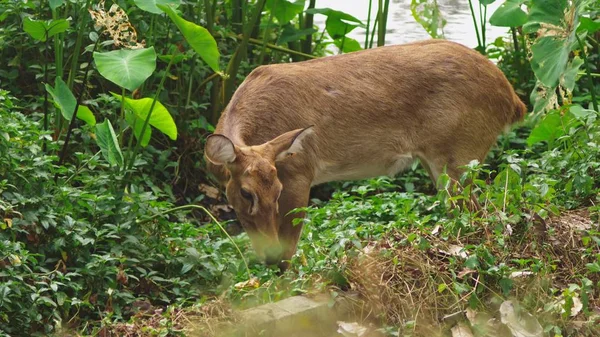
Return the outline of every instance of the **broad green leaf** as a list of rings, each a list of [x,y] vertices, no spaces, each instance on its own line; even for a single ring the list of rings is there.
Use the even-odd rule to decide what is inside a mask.
[[[122,153],[119,146],[115,132],[109,120],[107,119],[101,123],[96,125],[96,141],[102,152],[103,156],[111,165],[122,166],[124,161]]]
[[[47,39],[55,35],[66,31],[69,27],[69,22],[65,19],[54,20],[50,20],[46,22],[43,21],[33,20],[28,17],[26,17],[23,21],[24,32],[26,32],[35,39],[43,42]]]
[[[152,129],[149,125],[145,128],[143,137],[141,137],[141,134],[145,120],[140,118],[131,111],[127,110],[125,114],[126,122],[132,127],[135,136],[143,147],[148,145],[151,138],[152,133]]]
[[[590,109],[585,109],[580,105],[574,105],[569,108],[571,114],[577,119],[583,122],[585,122],[590,116],[594,116],[595,115],[595,111]]]
[[[298,30],[293,25],[289,24],[289,25],[284,26],[278,41],[279,44],[284,44],[292,41],[296,41],[301,39],[308,35],[315,33],[317,30],[313,28],[304,29]]]
[[[327,16],[326,25],[326,29],[331,38],[338,39],[347,34],[357,27],[364,27],[363,22],[351,15],[340,11],[333,10],[329,8],[319,8],[317,9],[313,8],[307,10],[306,13],[313,14],[321,14]]]
[[[136,116],[130,116],[127,121],[134,129],[136,137],[140,140],[141,130],[151,108],[153,100],[153,98],[132,99],[125,97],[125,107],[131,111]],[[173,140],[177,139],[177,127],[171,115],[165,107],[158,101],[156,102],[149,120],[149,124],[163,133]],[[144,132],[144,137],[141,137],[141,145],[145,146],[148,144],[149,138],[148,134]],[[122,101],[123,96],[113,93],[112,95]]]
[[[280,25],[286,24],[296,17],[300,13],[302,12],[305,6],[305,0],[297,0],[293,2],[285,0],[267,0],[265,6],[268,10],[272,12],[273,16],[276,18]]]
[[[563,133],[561,127],[561,118],[558,110],[554,110],[547,115],[532,131],[527,140],[527,144],[531,146],[537,143],[545,141],[552,141],[559,137]]]
[[[576,56],[568,65],[565,71],[561,80],[561,84],[568,92],[572,92],[575,86],[577,75],[581,66],[585,63],[580,57]]]
[[[483,5],[486,6],[491,4],[495,2],[495,0],[482,0],[478,1]]]
[[[86,106],[80,104],[77,110],[77,115],[75,116],[79,119],[83,120],[84,122],[90,126],[95,126],[96,124],[96,119],[94,115],[90,109]]]
[[[356,40],[346,36],[345,38],[335,40],[334,43],[338,48],[342,49],[343,54],[344,53],[348,53],[360,50],[362,50],[360,43]],[[342,44],[343,41],[343,46]]]
[[[541,23],[550,24],[556,26],[561,26],[564,20],[565,12],[567,8],[567,0],[532,0],[532,1],[529,7],[528,23],[524,26],[525,33],[535,32],[539,28]]]
[[[165,5],[172,6],[176,9],[180,4],[180,0],[133,0],[136,6],[145,11],[155,14],[161,14],[164,12],[156,6],[159,5]]]
[[[122,49],[104,53],[94,52],[93,57],[100,74],[105,78],[119,86],[132,91],[139,87],[146,79],[152,75],[156,67],[156,55],[154,47],[140,49]]]
[[[65,0],[49,0],[49,4],[51,9],[54,10],[59,7],[63,4]]]
[[[410,8],[412,15],[417,22],[423,26],[423,27],[432,38],[443,38],[444,34],[443,31],[446,21],[442,15],[436,0],[412,0]]]
[[[508,0],[501,5],[492,15],[489,20],[490,24],[495,26],[504,27],[517,27],[521,26],[527,22],[528,16],[521,8],[522,2],[521,0],[516,1]]]
[[[532,53],[531,66],[536,76],[545,86],[553,88],[557,86],[560,78],[566,69],[569,56],[573,46],[571,41],[554,36],[546,36],[537,39],[531,48]]]
[[[206,29],[191,22],[185,20],[177,15],[173,8],[169,6],[157,5],[160,9],[168,15],[178,28],[186,40],[201,58],[210,66],[213,71],[218,72],[219,70],[219,60],[220,56],[216,41],[210,33]]]
[[[45,84],[46,89],[48,93],[52,96],[53,100],[60,110],[64,118],[70,121],[73,116],[77,102],[76,98],[70,90],[65,82],[58,76],[55,81],[55,86],[53,89],[49,84]]]
[[[592,20],[591,18],[585,17],[580,17],[580,24],[578,28],[578,31],[582,31],[584,30],[588,32],[588,34],[592,34],[598,31],[600,31],[600,19]]]

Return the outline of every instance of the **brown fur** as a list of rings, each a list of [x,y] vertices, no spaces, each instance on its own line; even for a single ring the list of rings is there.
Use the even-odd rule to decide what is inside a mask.
[[[294,254],[302,225],[292,226],[292,220],[304,214],[286,215],[291,209],[307,206],[311,185],[332,180],[367,178],[374,175],[392,174],[414,158],[420,158],[435,181],[446,165],[448,174],[457,180],[460,175],[460,167],[477,158],[481,163],[499,134],[508,126],[522,119],[527,110],[501,71],[491,62],[475,51],[456,43],[440,40],[429,40],[410,44],[384,47],[297,63],[262,66],[254,70],[241,85],[220,118],[215,133],[226,136],[235,147],[235,159],[229,163],[209,163],[209,169],[219,177],[227,187],[227,195],[260,255],[270,255],[263,252],[264,248],[276,247],[270,260],[288,259]],[[252,189],[265,213],[249,216],[246,209],[249,205],[239,194],[242,186]],[[286,152],[305,128],[313,125],[314,134],[304,137],[301,151]],[[214,152],[211,142],[207,141],[206,155],[210,160]],[[284,153],[287,158],[275,161],[279,153]]]

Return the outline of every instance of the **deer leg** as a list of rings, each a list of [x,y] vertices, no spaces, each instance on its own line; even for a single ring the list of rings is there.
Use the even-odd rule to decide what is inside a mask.
[[[438,189],[445,188],[438,183],[439,175],[446,171],[456,189],[456,193],[460,194],[465,185],[471,188],[471,182],[468,178],[462,185],[460,182],[461,177],[465,170],[460,167],[466,165],[473,159],[478,159],[481,163],[485,158],[485,154],[473,157],[472,153],[461,156],[457,156],[451,152],[449,152],[444,155],[431,156],[422,158],[425,166]],[[459,202],[459,207],[468,209],[473,212],[481,210],[481,208],[474,193],[470,193],[470,197],[468,202]],[[454,188],[452,188],[450,193],[453,193]]]

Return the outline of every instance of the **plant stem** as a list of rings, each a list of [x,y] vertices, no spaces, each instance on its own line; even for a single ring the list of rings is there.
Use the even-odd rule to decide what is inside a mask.
[[[313,38],[312,34],[308,34],[302,44],[302,48],[301,51],[305,54],[311,54],[312,52],[312,44]],[[306,13],[305,17],[304,28],[307,29],[312,29],[314,24],[314,15],[312,14]],[[316,0],[310,0],[309,4],[307,9],[311,9],[315,8],[316,2]]]
[[[600,113],[600,110],[598,104],[597,98],[595,92],[595,88],[594,83],[589,64],[586,52],[585,51],[585,46],[578,35],[575,32],[575,36],[581,49],[581,54],[583,58],[586,69],[586,71],[588,78],[589,91],[590,91],[592,102],[594,109],[597,113]]]
[[[368,13],[366,29],[365,40],[364,49],[367,49],[368,47],[369,37],[369,33],[371,16],[372,6],[372,1],[374,0],[369,0]]]
[[[85,34],[84,32],[86,28],[87,21],[89,17],[87,13],[87,8],[89,8],[91,0],[87,0],[85,5],[83,14],[81,15],[81,19],[78,23],[79,28],[73,54],[71,61],[69,75],[67,79],[67,85],[71,91],[72,90],[75,77],[76,77],[78,61],[80,54],[81,47],[83,38]]]
[[[233,239],[220,223],[205,207],[199,205],[189,204],[187,205],[172,208],[158,214],[154,215],[149,218],[137,221],[138,225],[146,223],[155,219],[158,217],[177,211],[191,209],[198,209],[204,211],[211,219],[217,225],[230,241],[236,249],[244,263],[249,280],[251,275],[247,262],[244,255],[241,251],[239,247]]]
[[[273,8],[271,8],[268,20],[268,23],[264,30],[262,47],[258,62],[258,65],[262,65],[264,60],[265,53],[269,30],[271,25],[273,21],[274,13],[278,2],[274,0],[273,4]]]
[[[244,31],[241,42],[236,49],[227,67],[227,73],[228,77],[224,82],[222,104],[226,105],[229,101],[233,93],[234,87],[236,81],[240,63],[242,59],[242,55],[245,54],[252,30],[255,24],[257,24],[258,20],[266,2],[266,0],[258,0],[252,18],[244,23]],[[216,124],[215,116],[213,114],[213,124]]]
[[[48,33],[46,30],[45,48],[44,71],[44,83],[48,85],[48,71],[47,67],[48,59],[48,50],[49,46],[48,41]],[[48,131],[48,94],[47,90],[44,90],[45,93],[44,98],[44,104],[43,108],[44,114],[44,131]],[[42,146],[42,151],[45,152],[46,150],[46,142],[44,139]]]
[[[373,28],[372,26],[371,34],[370,43],[368,48],[370,49],[373,48],[373,44],[375,32],[376,32],[378,27],[379,21],[379,15],[377,15],[374,21]]]
[[[69,142],[71,137],[72,131],[74,127],[77,115],[78,109],[84,95],[90,68],[91,68],[93,54],[97,47],[99,43],[100,39],[97,39],[94,45],[93,49],[91,53],[84,73],[84,77],[82,83],[82,88],[78,96],[74,112],[68,127],[66,136],[65,141],[63,145],[59,159],[58,166],[62,166],[65,160]],[[54,177],[55,183],[58,178],[58,172]]]
[[[472,0],[468,0],[473,23],[475,30],[478,43],[479,48],[480,47],[482,46],[481,41],[480,35],[479,33],[478,26],[475,15],[472,3]]]

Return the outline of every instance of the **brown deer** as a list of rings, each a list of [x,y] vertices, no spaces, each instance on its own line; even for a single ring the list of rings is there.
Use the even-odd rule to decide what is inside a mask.
[[[458,180],[461,175],[460,167],[475,159],[483,162],[487,153],[501,132],[524,117],[526,108],[502,73],[493,63],[475,51],[459,44],[441,40],[428,40],[404,45],[388,46],[302,62],[261,66],[252,71],[239,87],[221,116],[214,133],[206,139],[205,152],[209,169],[226,186],[226,194],[259,257],[269,264],[284,262],[279,266],[285,269],[295,252],[303,224],[293,225],[293,219],[304,217],[304,213],[289,213],[294,209],[308,206],[310,186],[336,180],[353,180],[385,175],[392,176],[411,165],[417,157],[435,182],[444,169],[451,178]]]

